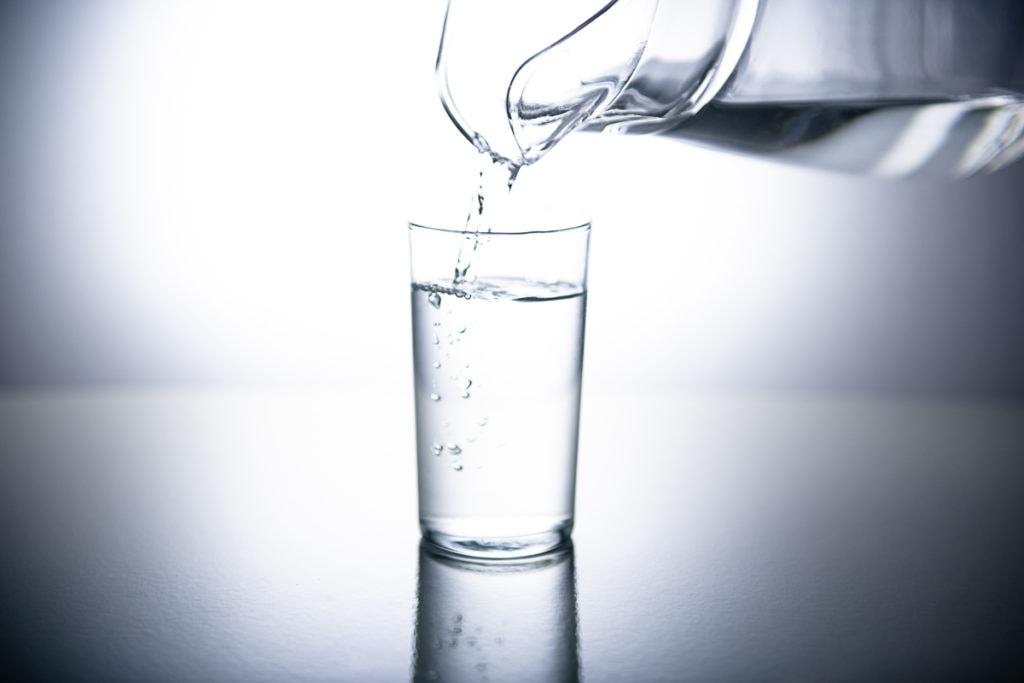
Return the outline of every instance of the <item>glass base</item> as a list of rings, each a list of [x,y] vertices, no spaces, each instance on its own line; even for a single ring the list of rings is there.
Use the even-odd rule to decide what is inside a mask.
[[[455,529],[445,529],[443,524],[421,522],[421,531],[424,540],[443,552],[459,557],[467,557],[485,559],[519,559],[544,554],[563,547],[570,542],[573,523],[571,519],[562,522],[544,531],[524,535],[506,536],[465,535],[450,532]]]

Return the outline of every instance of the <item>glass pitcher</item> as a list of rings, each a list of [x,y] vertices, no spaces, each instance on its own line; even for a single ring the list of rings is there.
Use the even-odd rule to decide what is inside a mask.
[[[639,0],[489,3],[472,0],[450,0],[436,66],[442,102],[460,131],[483,152],[514,167],[534,162],[572,130],[648,133],[823,168],[878,175],[932,174],[962,176],[995,170],[1024,155],[1024,4],[1016,0]]]

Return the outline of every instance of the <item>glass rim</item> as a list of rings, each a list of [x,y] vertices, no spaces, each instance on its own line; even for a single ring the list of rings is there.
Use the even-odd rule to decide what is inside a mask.
[[[440,227],[413,220],[408,221],[408,227],[410,231],[418,229],[453,235],[462,235],[470,237],[479,235],[488,237],[497,236],[522,236],[566,233],[574,231],[590,231],[592,223],[587,219],[580,219],[569,224],[556,227],[544,228],[534,228],[520,231],[512,230],[488,230],[478,232],[464,228]]]

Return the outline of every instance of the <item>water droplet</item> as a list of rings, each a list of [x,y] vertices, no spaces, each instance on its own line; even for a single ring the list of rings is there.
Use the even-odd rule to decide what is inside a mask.
[[[439,394],[435,393],[430,393],[430,398],[431,400],[436,402],[441,400],[441,396]]]
[[[465,391],[460,394],[460,397],[464,399],[468,399],[470,397],[470,393],[467,391]]]
[[[468,378],[464,377],[455,378],[457,386],[464,391],[468,390],[472,384],[472,380]]]
[[[440,340],[437,334],[434,334],[432,338],[433,344],[436,346],[440,344]]]
[[[429,302],[435,309],[439,309],[441,304],[441,299],[440,294],[436,292],[431,292],[427,298]]]
[[[446,443],[446,448],[448,452],[454,455],[462,454],[462,449],[458,444],[453,442]]]
[[[466,332],[467,328],[464,324],[457,329],[457,334],[462,334]]]
[[[435,361],[432,363],[432,367],[436,369],[438,369],[441,367],[441,363],[439,361]]]
[[[458,472],[463,470],[463,465],[459,463],[453,463],[452,468],[453,470]]]
[[[435,442],[432,447],[433,452],[435,456],[440,456],[444,449],[442,444]]]

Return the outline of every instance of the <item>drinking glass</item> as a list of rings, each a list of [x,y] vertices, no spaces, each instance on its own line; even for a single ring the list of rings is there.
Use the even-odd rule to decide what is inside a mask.
[[[569,540],[573,524],[590,223],[580,221],[567,224],[523,223],[520,231],[479,232],[413,223],[409,225],[420,527],[426,541],[456,554],[490,558],[527,557],[545,552]]]

